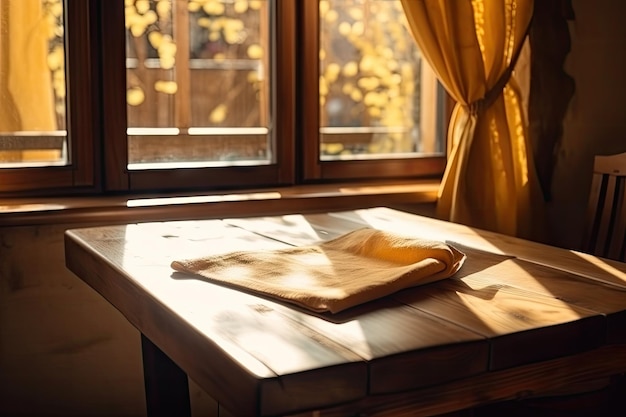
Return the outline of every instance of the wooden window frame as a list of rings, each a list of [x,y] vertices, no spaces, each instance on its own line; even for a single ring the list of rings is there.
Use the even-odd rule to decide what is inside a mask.
[[[440,178],[445,168],[446,156],[403,159],[343,161],[319,161],[319,96],[318,91],[319,9],[317,1],[278,0],[275,16],[277,32],[273,38],[273,105],[271,113],[274,118],[275,162],[269,165],[147,170],[128,170],[126,102],[126,82],[124,1],[77,0],[67,2],[65,10],[67,61],[67,125],[70,160],[68,165],[36,168],[0,168],[0,196],[4,197],[162,193],[246,189],[328,183],[367,181],[389,182],[407,180]]]
[[[3,197],[20,196],[32,194],[43,195],[73,194],[98,191],[100,164],[95,151],[100,146],[99,127],[99,118],[93,116],[99,113],[99,67],[97,28],[98,24],[94,11],[98,0],[83,0],[81,1],[69,1],[64,10],[64,18],[66,29],[65,47],[69,53],[66,54],[66,82],[68,86],[66,110],[67,118],[67,139],[70,158],[69,163],[63,166],[12,168],[0,168],[0,193]]]
[[[303,64],[300,68],[300,98],[302,96],[300,120],[302,143],[301,149],[302,171],[302,181],[307,182],[316,182],[328,180],[378,179],[409,178],[424,178],[441,176],[445,168],[446,160],[445,155],[402,159],[361,160],[341,161],[324,161],[320,160],[319,131],[320,110],[319,105],[319,55],[310,52],[320,50],[319,33],[320,28],[319,7],[319,1],[306,1],[301,3],[302,10],[299,14],[300,20],[299,26],[303,28],[299,49],[300,53],[299,58]],[[444,134],[446,132],[436,132],[437,126],[431,125],[431,135]],[[438,97],[437,102],[446,106],[447,100],[443,97]],[[432,111],[441,112],[447,114],[447,109],[438,107]],[[427,77],[435,77],[431,73],[424,71]],[[442,89],[438,89],[440,94],[445,94]],[[429,117],[430,121],[435,118]]]
[[[124,12],[123,1],[116,6],[109,3],[101,2],[100,14],[102,22],[107,22],[107,26],[117,28],[114,32],[103,28],[102,38],[106,40],[102,48],[104,66],[110,70],[103,80],[103,118],[108,121],[103,127],[107,145],[104,150],[105,168],[105,190],[110,191],[121,192],[190,190],[229,189],[282,185],[290,185],[294,183],[295,162],[293,157],[294,151],[295,121],[295,42],[293,34],[295,30],[295,1],[282,1],[276,12],[277,32],[273,39],[273,48],[277,52],[272,63],[275,69],[273,81],[280,80],[280,84],[273,82],[276,94],[272,113],[280,116],[280,122],[275,124],[274,130],[276,163],[266,165],[176,169],[128,170],[127,140],[126,133],[127,125],[126,112],[118,109],[126,109],[126,78],[125,55],[125,51]]]

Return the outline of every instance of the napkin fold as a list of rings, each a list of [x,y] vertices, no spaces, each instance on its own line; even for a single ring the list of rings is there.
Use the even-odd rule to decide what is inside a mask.
[[[263,251],[239,251],[222,255],[176,260],[170,264],[175,271],[200,275],[209,280],[295,304],[311,311],[336,313],[348,308],[392,294],[402,289],[432,282],[450,277],[460,269],[466,257],[464,253],[444,242],[421,239],[369,228],[363,228],[345,234],[337,238],[315,245]]]

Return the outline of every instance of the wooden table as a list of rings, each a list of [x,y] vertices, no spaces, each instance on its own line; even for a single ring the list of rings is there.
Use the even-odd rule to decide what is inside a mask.
[[[334,213],[251,218],[150,223],[68,230],[65,237],[67,267],[107,299],[141,332],[149,415],[189,415],[187,374],[233,415],[250,416],[313,415],[319,416],[378,415],[434,415],[499,400],[537,394],[565,386],[626,371],[626,265],[574,252],[385,208],[378,208]],[[403,291],[334,315],[317,315],[280,303],[188,276],[174,275],[169,263],[176,258],[316,243],[365,226],[454,243],[468,255],[462,270],[451,279]]]

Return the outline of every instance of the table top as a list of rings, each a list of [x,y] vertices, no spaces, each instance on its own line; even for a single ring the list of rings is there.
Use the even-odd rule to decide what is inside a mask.
[[[328,415],[343,415],[356,409],[382,409],[393,403],[399,406],[417,401],[426,412],[442,412],[545,387],[626,366],[626,267],[623,263],[381,207],[341,212],[211,220],[157,222],[76,229],[66,231],[66,266],[101,294],[204,389],[234,414],[268,416],[295,414],[311,410],[329,410]],[[336,314],[314,314],[274,300],[214,284],[196,276],[173,274],[171,260],[243,250],[271,249],[314,244],[363,227],[369,227],[452,243],[468,255],[462,269],[452,278],[403,291]]]

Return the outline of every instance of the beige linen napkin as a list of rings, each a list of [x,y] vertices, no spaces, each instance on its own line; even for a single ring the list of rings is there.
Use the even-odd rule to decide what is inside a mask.
[[[197,274],[210,280],[283,300],[317,312],[337,312],[396,292],[405,288],[428,283],[449,277],[459,270],[465,259],[466,255],[453,247],[442,242],[409,237],[368,228],[350,232],[335,239],[315,245],[264,251],[240,251],[217,256],[212,256],[172,261],[171,266],[175,271]]]

